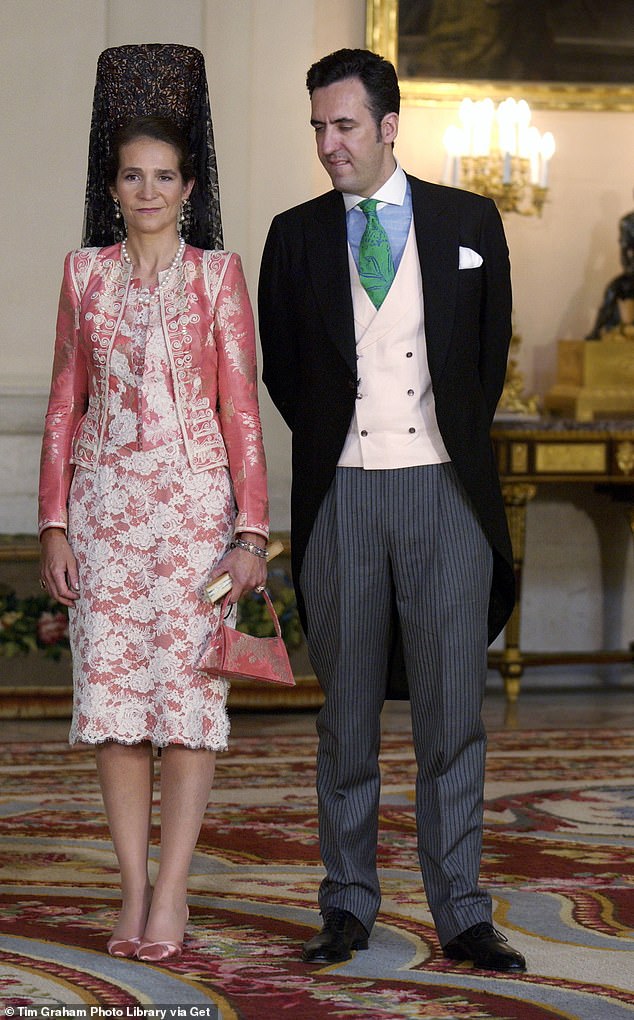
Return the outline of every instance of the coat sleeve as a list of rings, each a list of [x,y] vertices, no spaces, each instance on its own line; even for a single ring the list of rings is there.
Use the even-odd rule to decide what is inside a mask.
[[[231,253],[214,306],[214,338],[218,361],[218,410],[221,428],[227,454],[237,507],[235,532],[250,531],[269,537],[269,512],[267,490],[266,465],[257,392],[257,369],[253,313],[239,256]]]
[[[58,310],[51,387],[46,415],[40,465],[38,533],[49,527],[57,527],[66,530],[68,496],[74,468],[71,462],[73,436],[86,410],[88,399],[88,371],[80,340],[80,300],[76,284],[75,262],[78,253],[72,252],[66,256]]]
[[[279,217],[275,217],[271,225],[263,253],[260,272],[258,295],[259,329],[263,358],[263,379],[273,402],[291,430],[295,426],[297,401],[300,388],[298,357],[295,336],[298,324],[290,319],[293,305],[289,291],[294,277],[291,254],[285,241]]]

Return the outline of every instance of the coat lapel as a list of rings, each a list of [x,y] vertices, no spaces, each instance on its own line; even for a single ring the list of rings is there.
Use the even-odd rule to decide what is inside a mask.
[[[355,377],[357,372],[355,346],[354,317],[349,275],[347,238],[345,208],[341,195],[336,190],[323,195],[323,200],[313,206],[306,222],[306,249],[313,289],[331,341],[339,351]]]
[[[458,271],[459,228],[457,218],[442,200],[442,189],[410,177],[414,220],[423,288],[428,362],[432,381],[440,377],[450,345],[458,287]]]
[[[458,219],[442,200],[442,190],[410,176],[414,220],[423,287],[428,360],[432,379],[439,379],[449,348],[457,296],[459,232]],[[312,207],[306,221],[306,248],[311,277],[317,301],[331,341],[337,348],[352,372],[356,375],[354,316],[349,276],[345,207],[341,195],[332,190]]]

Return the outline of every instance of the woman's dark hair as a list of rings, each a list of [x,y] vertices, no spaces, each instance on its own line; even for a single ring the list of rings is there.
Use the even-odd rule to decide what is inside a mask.
[[[129,121],[118,130],[113,141],[107,168],[107,184],[112,187],[116,182],[120,161],[120,153],[123,146],[141,138],[148,138],[168,144],[174,148],[178,156],[178,167],[185,184],[195,177],[193,161],[185,135],[175,123],[166,117],[154,116],[140,116]]]
[[[363,85],[368,96],[370,110],[378,129],[384,116],[389,113],[399,113],[400,105],[400,93],[397,76],[394,66],[384,58],[368,50],[358,49],[341,49],[324,57],[310,67],[306,80],[307,89],[311,97],[315,89],[327,86],[339,81],[351,78],[358,78]]]

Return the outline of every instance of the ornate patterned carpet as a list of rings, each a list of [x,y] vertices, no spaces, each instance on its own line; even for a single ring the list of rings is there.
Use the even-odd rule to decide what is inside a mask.
[[[270,748],[254,737],[238,737],[219,762],[216,786],[193,866],[187,948],[179,963],[168,968],[108,958],[103,949],[117,909],[117,872],[101,807],[92,752],[70,749],[62,743],[6,745],[0,752],[0,1000],[5,1007],[50,1006],[101,1005],[104,1015],[134,1016],[137,1004],[191,1007],[184,1014],[247,1020],[325,1020],[421,1018],[428,1020],[542,1020],[547,1017],[623,1020],[634,1015],[634,732],[562,730],[541,732],[498,732],[490,735],[483,878],[494,896],[496,922],[528,958],[529,972],[521,977],[492,976],[442,959],[417,873],[412,795],[414,776],[410,747],[404,737],[386,737],[382,753],[384,776],[381,822],[382,911],[368,949],[339,967],[308,968],[299,961],[299,946],[317,925],[316,892],[321,875],[316,838],[316,810],[313,786],[314,737],[283,736]]]

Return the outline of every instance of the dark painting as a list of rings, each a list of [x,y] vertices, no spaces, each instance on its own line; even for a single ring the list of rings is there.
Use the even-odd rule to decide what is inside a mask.
[[[445,81],[449,80],[616,84],[634,84],[634,0],[400,0],[398,7],[398,70],[401,78]]]

